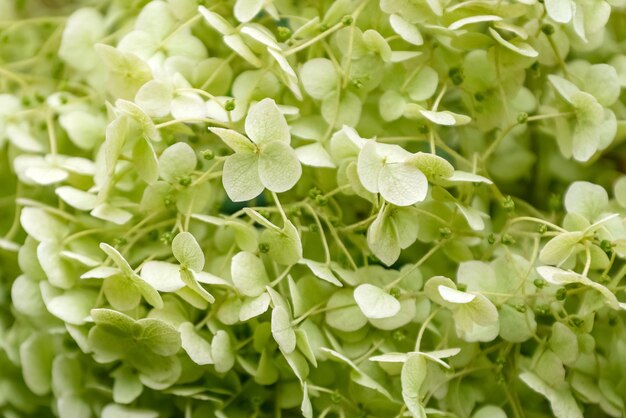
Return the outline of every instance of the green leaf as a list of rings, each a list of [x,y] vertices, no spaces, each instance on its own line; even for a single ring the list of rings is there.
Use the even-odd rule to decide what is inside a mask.
[[[190,269],[199,272],[204,268],[205,262],[204,253],[193,235],[188,232],[181,232],[174,237],[172,244],[172,251],[175,258],[180,262],[182,266]]]
[[[281,306],[275,306],[272,311],[271,322],[271,329],[274,339],[278,344],[280,348],[283,352],[288,354],[294,352],[296,345],[296,335],[291,324],[291,319],[289,314],[285,308]]]
[[[370,284],[361,284],[354,291],[354,298],[362,312],[367,318],[378,319],[391,317],[397,314],[401,310],[400,302],[395,298],[387,293],[382,289]]]

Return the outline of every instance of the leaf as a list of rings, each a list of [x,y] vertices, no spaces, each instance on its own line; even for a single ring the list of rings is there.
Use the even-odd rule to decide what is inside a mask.
[[[197,158],[193,149],[187,144],[183,142],[178,142],[165,149],[159,158],[159,173],[161,178],[171,183],[177,183],[179,179],[190,175],[191,172],[196,168],[197,162]]]
[[[182,347],[189,356],[196,364],[201,365],[213,364],[214,362],[211,353],[211,344],[199,335],[196,331],[192,323],[186,322],[179,326],[179,330],[180,334]]]
[[[248,252],[239,252],[232,258],[231,265],[231,276],[234,284],[238,291],[245,296],[254,297],[258,296],[265,292],[265,287],[270,283],[264,266],[262,260],[253,254]]]
[[[204,253],[193,235],[188,232],[181,232],[175,236],[172,242],[172,251],[175,258],[180,262],[182,266],[190,269],[199,272],[204,268],[205,260]]]
[[[397,299],[390,295],[380,288],[370,284],[361,284],[354,291],[354,298],[364,315],[368,318],[376,319],[392,317],[400,311],[400,303]]]
[[[263,185],[270,190],[275,192],[280,193],[290,190],[298,181],[302,174],[302,169],[297,156],[293,149],[285,142],[274,141],[263,146],[259,155],[258,166],[259,177]]]
[[[463,125],[467,124],[471,122],[471,118],[465,115],[458,114],[448,111],[436,111],[420,110],[421,115],[430,121],[438,125],[448,126],[457,125]]]
[[[280,348],[283,352],[288,354],[294,351],[296,346],[296,336],[291,324],[291,319],[289,314],[286,309],[281,306],[275,306],[272,311],[271,324],[271,329],[274,339],[278,344]]]

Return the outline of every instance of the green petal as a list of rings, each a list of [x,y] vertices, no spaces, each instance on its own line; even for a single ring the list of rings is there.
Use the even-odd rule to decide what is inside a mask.
[[[263,146],[259,155],[259,163],[258,167],[259,177],[263,185],[270,190],[279,193],[289,190],[297,183],[302,174],[302,168],[295,152],[289,145],[283,142],[274,141]]]
[[[260,194],[264,190],[264,186],[259,176],[259,159],[257,154],[247,153],[237,153],[228,157],[224,163],[222,181],[227,194],[232,201],[239,202],[246,201],[254,198]]]

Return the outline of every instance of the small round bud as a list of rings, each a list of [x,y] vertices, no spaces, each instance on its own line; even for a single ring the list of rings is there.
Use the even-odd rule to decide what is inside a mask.
[[[466,291],[467,289],[467,285],[464,283],[457,283],[457,289],[461,291]]]
[[[573,317],[571,318],[570,318],[569,322],[572,326],[577,328],[581,327],[584,323],[584,320],[578,317]]]
[[[317,224],[315,223],[313,223],[309,225],[309,230],[312,232],[319,232],[319,228]]]
[[[543,279],[539,278],[534,280],[533,283],[535,286],[536,287],[540,289],[545,287],[547,286],[547,282]]]
[[[397,287],[394,287],[390,290],[389,294],[395,298],[399,298],[401,294],[401,289]]]
[[[363,83],[362,81],[358,79],[355,79],[351,81],[352,85],[357,89],[361,89],[363,87]]]
[[[606,240],[602,240],[600,243],[600,247],[604,252],[608,253],[612,251],[613,245],[610,241]]]
[[[113,242],[113,246],[117,248],[121,247],[127,244],[127,240],[125,238],[121,237],[116,237],[118,238],[114,238]]]
[[[557,300],[562,301],[566,299],[567,295],[567,290],[564,288],[559,288],[557,291],[555,296]]]
[[[517,123],[520,124],[524,124],[527,122],[528,118],[528,114],[525,112],[520,112],[517,116]]]
[[[495,234],[494,233],[490,233],[487,238],[487,242],[492,245],[497,241],[497,238]]]
[[[544,234],[546,233],[548,229],[547,225],[543,224],[540,224],[538,228],[538,232],[543,235]]]
[[[317,197],[316,195],[315,201],[318,205],[322,206],[326,206],[328,203],[328,199],[327,197],[322,195],[318,195]]]
[[[443,239],[447,239],[451,237],[452,235],[452,231],[447,227],[441,227],[439,230],[440,237]]]
[[[339,404],[342,400],[342,399],[341,395],[337,392],[333,392],[330,396],[331,402],[335,404]]]
[[[231,99],[225,102],[224,109],[229,112],[235,110],[236,105],[234,100],[232,99]]]
[[[173,240],[173,236],[172,232],[168,231],[164,232],[163,232],[159,238],[160,241],[165,245],[170,245],[171,241]]]
[[[555,33],[555,27],[550,24],[547,23],[542,25],[541,30],[545,35],[550,36]]]
[[[508,234],[509,233],[505,233],[501,235],[501,243],[505,245],[512,245],[516,242],[512,235]]]
[[[422,134],[427,134],[429,131],[429,129],[427,125],[425,124],[419,124],[418,127],[418,131]]]
[[[392,337],[395,342],[401,342],[405,340],[406,338],[406,333],[402,330],[397,330],[393,332]]]
[[[512,198],[511,196],[506,196],[502,202],[501,203],[502,206],[505,211],[510,212],[514,211],[515,209],[515,203]]]
[[[277,31],[277,37],[280,42],[284,42],[289,39],[290,39],[292,35],[292,30],[285,26],[278,26]]]
[[[479,92],[478,92],[474,94],[474,99],[479,102],[480,102],[484,101],[485,97],[483,93]]]
[[[206,149],[201,151],[201,155],[203,159],[207,160],[211,160],[215,158],[215,154],[213,150],[209,149]]]
[[[527,310],[527,306],[524,304],[517,304],[516,306],[515,304],[515,308],[518,312],[522,313],[525,313]]]
[[[167,194],[163,199],[164,205],[167,207],[165,208],[170,208],[174,206],[176,204],[176,200],[175,196],[171,194]]]
[[[453,84],[458,85],[462,84],[464,80],[464,75],[462,69],[458,67],[454,67],[449,70],[448,74]]]
[[[180,178],[179,177],[178,182],[179,184],[184,187],[188,187],[192,183],[192,179],[188,176],[185,176]]]
[[[322,194],[322,193],[320,189],[316,187],[312,187],[308,192],[308,196],[312,199],[316,199],[316,197]]]
[[[263,243],[259,243],[258,248],[260,253],[268,253],[270,249],[270,245],[268,243],[262,242]]]
[[[351,15],[347,15],[342,18],[342,24],[345,26],[349,26],[353,24],[354,20],[352,16]]]

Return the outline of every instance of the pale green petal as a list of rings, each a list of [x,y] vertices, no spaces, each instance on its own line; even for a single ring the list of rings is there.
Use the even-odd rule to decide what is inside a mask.
[[[258,164],[258,173],[262,184],[268,189],[278,193],[281,193],[291,189],[298,181],[302,174],[302,168],[295,152],[287,143],[279,141],[273,141],[263,146],[259,155]]]
[[[246,133],[251,140],[257,144],[260,145],[275,141],[285,142],[289,144],[291,139],[288,126],[286,120],[273,99],[267,98],[251,106],[245,121],[245,129]]]

